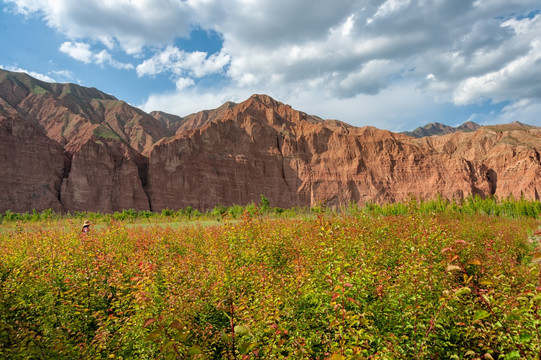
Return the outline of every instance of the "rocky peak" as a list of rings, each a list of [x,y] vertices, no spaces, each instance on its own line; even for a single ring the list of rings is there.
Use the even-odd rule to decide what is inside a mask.
[[[261,103],[267,107],[274,108],[276,108],[283,104],[277,101],[271,97],[267,95],[263,94],[253,94],[248,100],[248,101],[253,100]]]
[[[146,113],[97,90],[72,84],[51,84],[33,79],[26,75],[0,71],[0,158],[6,176],[0,177],[0,210],[32,211],[52,207],[61,211],[117,211],[127,208],[158,211],[164,208],[179,209],[189,205],[204,210],[221,203],[227,205],[257,202],[263,193],[274,206],[288,207],[321,204],[333,207],[369,201],[381,203],[405,200],[411,195],[421,198],[429,198],[439,194],[447,198],[461,198],[471,195],[506,197],[510,194],[538,200],[541,192],[541,129],[518,123],[481,127],[471,122],[455,128],[435,123],[422,130],[441,133],[418,139],[369,126],[357,128],[336,120],[325,120],[294,109],[266,95],[256,94],[238,104],[228,102],[219,107],[182,117],[161,112]]]
[[[481,126],[480,125],[476,123],[471,121],[468,121],[464,123],[456,128],[457,130],[462,131],[474,131],[478,130]]]
[[[403,132],[403,134],[414,137],[419,138],[429,136],[450,134],[459,131],[463,131],[467,132],[470,131],[474,131],[480,128],[480,125],[470,121],[469,121],[457,127],[449,126],[438,122],[430,123],[422,127],[419,127],[412,131]]]

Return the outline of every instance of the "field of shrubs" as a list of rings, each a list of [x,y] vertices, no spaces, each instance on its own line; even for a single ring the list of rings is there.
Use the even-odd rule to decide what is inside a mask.
[[[303,214],[270,208],[269,203],[253,204],[234,214],[224,207],[206,214],[181,213],[141,214],[128,211],[124,219],[100,214],[77,214],[62,217],[53,213],[3,214],[0,235],[0,359],[458,359],[531,359],[541,357],[541,248],[540,202],[469,199],[460,205],[440,200],[426,203],[413,201],[384,207],[373,205],[337,213],[318,208]],[[80,233],[81,217],[93,217],[94,225],[90,233]],[[201,219],[213,220],[203,226]]]

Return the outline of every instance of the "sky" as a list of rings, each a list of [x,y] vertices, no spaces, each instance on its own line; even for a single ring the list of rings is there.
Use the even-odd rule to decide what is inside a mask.
[[[255,94],[266,94],[296,109],[327,119],[337,119],[356,126],[370,125],[393,131],[406,131],[433,122],[456,126],[470,120],[484,125],[517,121],[541,127],[541,3],[537,0],[162,0],[0,0],[0,68],[27,73],[44,81],[78,84],[99,89],[148,112],[158,110],[182,116],[202,110],[215,108],[227,101],[240,102]]]

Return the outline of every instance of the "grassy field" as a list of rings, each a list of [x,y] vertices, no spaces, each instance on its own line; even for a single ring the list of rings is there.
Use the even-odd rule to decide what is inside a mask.
[[[0,358],[20,359],[414,359],[533,359],[541,355],[541,283],[540,262],[541,220],[535,216],[498,216],[451,209],[425,211],[420,207],[406,204],[387,209],[375,207],[369,211],[352,211],[338,215],[318,210],[309,216],[282,218],[246,213],[236,218],[222,217],[203,224],[192,221],[152,221],[152,216],[140,221],[103,220],[88,234],[80,234],[80,219],[60,218],[53,220],[3,222],[0,237]]]

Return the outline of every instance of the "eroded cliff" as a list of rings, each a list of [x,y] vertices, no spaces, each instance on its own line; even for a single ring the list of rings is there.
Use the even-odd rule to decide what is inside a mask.
[[[322,204],[333,207],[368,201],[382,203],[406,200],[410,195],[429,199],[439,194],[448,198],[461,198],[471,195],[506,197],[510,195],[538,200],[541,192],[541,129],[518,123],[492,127],[468,127],[466,132],[455,129],[450,134],[418,138],[369,127],[357,128],[336,120],[324,120],[296,110],[265,95],[255,95],[240,104],[227,103],[218,108],[182,117],[156,112],[150,115],[97,90],[70,84],[50,84],[33,79],[26,75],[0,71],[0,153],[3,170],[0,182],[0,210],[27,211],[52,208],[58,211],[92,211],[111,212],[131,208],[137,210],[179,209],[190,206],[205,210],[218,204],[229,205],[257,202],[263,193],[274,206],[286,207]]]

